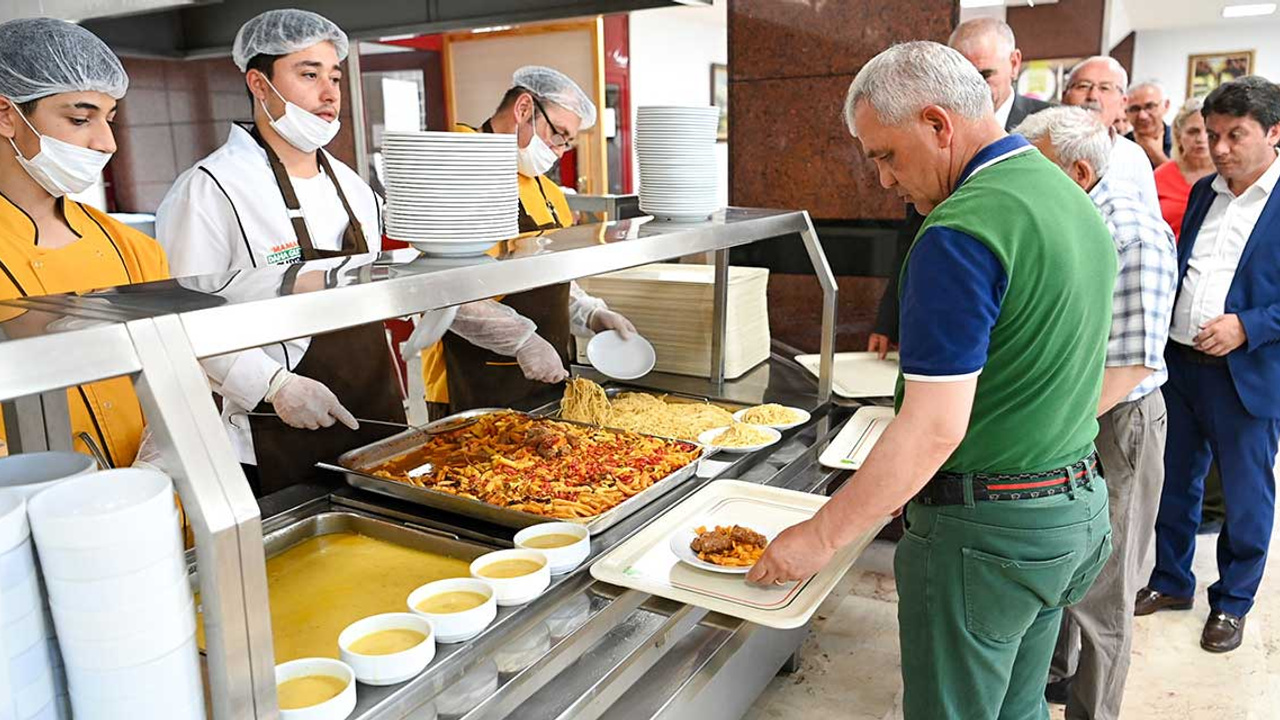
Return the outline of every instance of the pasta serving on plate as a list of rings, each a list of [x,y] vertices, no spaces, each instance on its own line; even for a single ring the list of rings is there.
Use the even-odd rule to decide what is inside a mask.
[[[699,458],[699,450],[694,444],[644,436],[636,433],[585,427],[547,419],[534,419],[519,413],[503,412],[483,416],[473,425],[432,436],[424,445],[370,469],[371,474],[399,482],[457,495],[505,508],[561,519],[580,519],[598,516]],[[421,476],[409,472],[430,462],[436,469]]]
[[[704,402],[670,402],[651,394],[631,392],[623,393],[611,400],[598,384],[583,378],[570,379],[561,403],[561,415],[564,419],[665,437],[696,441],[699,435],[709,429],[731,425],[733,421],[732,414],[723,408]]]

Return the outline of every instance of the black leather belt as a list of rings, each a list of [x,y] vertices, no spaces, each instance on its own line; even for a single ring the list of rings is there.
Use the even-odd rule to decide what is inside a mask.
[[[1214,356],[1198,351],[1193,347],[1170,341],[1167,346],[1173,349],[1178,355],[1182,359],[1193,364],[1215,366],[1224,366],[1229,364],[1226,356]]]
[[[989,474],[983,473],[967,474],[940,472],[915,496],[914,501],[926,505],[953,505],[966,504],[966,487],[972,485],[972,501],[1006,501],[1039,498],[1068,492],[1076,488],[1087,488],[1094,477],[1099,476],[1098,457],[1095,452],[1067,467],[1036,473],[1008,474]]]

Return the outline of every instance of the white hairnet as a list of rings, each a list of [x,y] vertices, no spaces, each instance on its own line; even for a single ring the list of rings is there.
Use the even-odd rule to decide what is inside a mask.
[[[539,97],[562,107],[580,118],[582,122],[581,129],[589,129],[595,125],[597,117],[597,110],[591,99],[573,80],[563,73],[552,68],[541,66],[524,66],[515,71],[512,81],[514,86],[523,87]]]
[[[22,103],[59,93],[97,91],[119,100],[125,95],[128,85],[128,77],[120,61],[101,39],[79,25],[51,18],[27,18],[0,23],[0,94],[17,103]]]
[[[324,41],[333,42],[340,61],[348,57],[348,36],[334,23],[321,15],[308,11],[296,9],[280,9],[265,12],[249,20],[239,30],[233,43],[233,61],[242,72],[247,70],[248,63],[257,55],[286,55],[303,50]]]

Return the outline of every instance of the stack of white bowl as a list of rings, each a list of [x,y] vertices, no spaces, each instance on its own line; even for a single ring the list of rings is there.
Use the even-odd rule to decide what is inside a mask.
[[[65,696],[65,681],[55,663],[56,643],[51,642],[52,622],[47,618],[31,541],[25,499],[13,490],[0,491],[0,720],[54,720],[65,716],[59,696]]]
[[[516,136],[512,134],[425,132],[387,132],[383,139],[384,172],[386,180],[386,229],[388,237],[406,242],[428,254],[449,257],[482,254],[496,243],[517,235],[519,203]]]
[[[718,208],[718,171],[714,152],[719,110],[714,107],[700,107],[648,106],[637,109],[636,146],[641,180],[639,193],[641,210],[660,219],[686,222],[704,220]]]
[[[171,480],[159,472],[137,469],[108,470],[64,481],[32,498],[28,511],[65,667],[75,718],[84,719],[134,720],[203,718],[205,705],[195,635],[195,607],[187,576],[179,522]]]

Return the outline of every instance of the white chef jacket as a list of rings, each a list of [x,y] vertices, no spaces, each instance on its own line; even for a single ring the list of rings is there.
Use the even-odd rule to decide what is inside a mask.
[[[157,211],[156,234],[169,259],[173,278],[292,263],[300,260],[300,250],[290,216],[264,151],[242,126],[232,125],[227,143],[178,177]],[[251,410],[264,399],[271,377],[281,368],[295,369],[309,346],[309,337],[207,359],[202,363],[214,390],[223,397],[223,422],[242,463],[257,464],[246,419],[230,422],[231,415]],[[348,221],[332,183],[322,174],[309,180],[295,179],[293,183],[313,244],[317,250],[340,250],[341,237]],[[361,221],[369,251],[375,253],[381,250],[381,207],[377,195],[352,169],[326,153],[327,159],[356,217]]]
[[[1225,312],[1225,301],[1247,242],[1280,178],[1280,157],[1278,157],[1256,182],[1238,196],[1233,194],[1224,178],[1216,176],[1210,185],[1217,194],[1202,223],[1189,259],[1187,271],[1175,304],[1169,339],[1191,346],[1203,326]]]
[[[1136,193],[1140,201],[1147,205],[1155,212],[1157,217],[1163,217],[1154,180],[1154,172],[1149,159],[1145,152],[1134,142],[1122,136],[1116,136],[1106,172],[1109,183],[1123,182],[1129,183]]]

